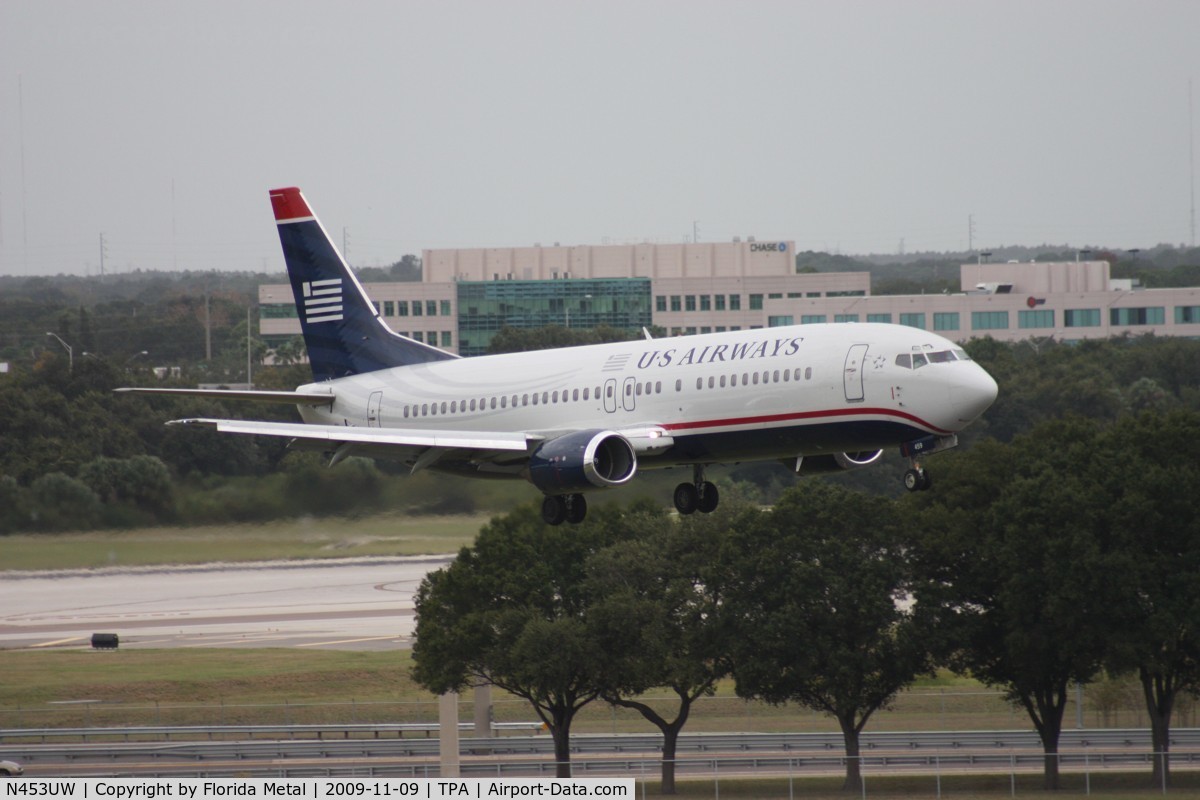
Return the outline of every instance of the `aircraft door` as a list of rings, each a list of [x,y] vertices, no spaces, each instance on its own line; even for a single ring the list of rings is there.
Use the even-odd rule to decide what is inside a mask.
[[[622,406],[625,411],[631,412],[635,410],[636,406],[636,386],[637,380],[633,377],[627,377],[624,381],[622,393]]]
[[[617,408],[617,384],[616,379],[609,379],[605,382],[604,389],[604,406],[607,413],[615,413]]]
[[[847,354],[844,367],[844,388],[846,402],[863,402],[864,398],[863,377],[863,368],[868,344],[856,344],[851,346]]]
[[[367,427],[380,427],[380,413],[383,391],[373,391],[369,397],[367,412]]]

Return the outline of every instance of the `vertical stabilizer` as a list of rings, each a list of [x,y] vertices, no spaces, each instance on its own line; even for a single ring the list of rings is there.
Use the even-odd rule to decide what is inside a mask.
[[[457,358],[452,354],[396,334],[385,324],[354,274],[343,260],[297,187],[271,190],[270,196],[314,380],[321,381],[394,367]]]

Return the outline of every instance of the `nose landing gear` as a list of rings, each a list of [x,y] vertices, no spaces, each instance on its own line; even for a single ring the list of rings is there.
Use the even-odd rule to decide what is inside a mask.
[[[708,513],[714,512],[719,503],[719,492],[714,484],[704,479],[704,465],[694,465],[693,483],[680,483],[675,489],[673,495],[674,506],[681,515],[689,515],[695,512]]]
[[[922,466],[914,462],[912,468],[906,471],[903,478],[904,485],[907,490],[911,492],[929,490],[932,485],[932,479]]]
[[[905,473],[903,480],[905,488],[911,492],[929,490],[932,486],[932,479],[921,465],[919,457],[937,452],[957,446],[958,440],[956,434],[947,436],[929,436],[901,445],[900,454],[909,459],[910,467]]]

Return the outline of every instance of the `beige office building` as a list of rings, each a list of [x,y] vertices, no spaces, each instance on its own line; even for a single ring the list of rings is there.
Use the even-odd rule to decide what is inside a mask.
[[[467,356],[485,352],[492,336],[503,326],[592,328],[602,324],[635,331],[654,325],[673,335],[824,322],[890,322],[931,330],[957,342],[984,336],[1010,341],[1030,338],[1070,340],[1148,333],[1170,336],[1200,336],[1200,288],[1141,289],[1111,278],[1109,264],[1104,261],[962,265],[960,293],[932,295],[871,295],[869,272],[794,273],[794,242],[745,240],[724,243],[530,247],[425,250],[422,282],[366,284],[366,290],[388,324],[398,332]],[[260,286],[261,334],[272,343],[301,333],[288,284]]]

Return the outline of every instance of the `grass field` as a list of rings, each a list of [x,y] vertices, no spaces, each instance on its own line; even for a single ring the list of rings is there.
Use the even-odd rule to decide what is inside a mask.
[[[489,520],[487,515],[453,516],[420,516],[382,515],[358,518],[331,517],[284,520],[267,523],[188,527],[163,527],[118,531],[4,536],[2,570],[43,570],[195,563],[366,556],[391,556],[454,553],[462,546],[471,544],[480,528]]]

